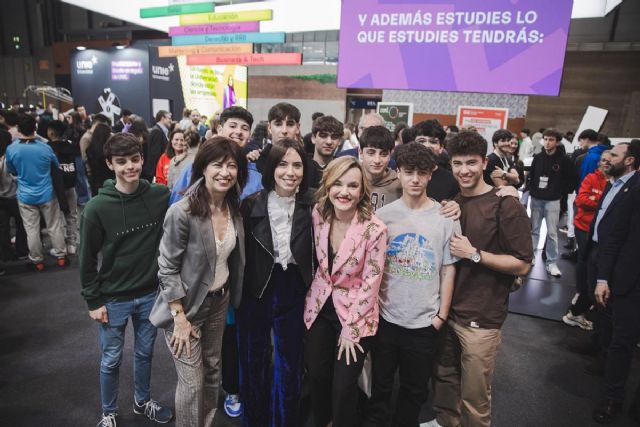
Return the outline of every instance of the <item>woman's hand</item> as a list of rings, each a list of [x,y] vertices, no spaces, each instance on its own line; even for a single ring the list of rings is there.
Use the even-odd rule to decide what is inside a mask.
[[[360,344],[353,341],[347,339],[341,336],[339,339],[338,344],[339,348],[338,355],[337,359],[340,360],[343,352],[345,352],[346,362],[347,366],[351,365],[350,364],[350,357],[353,359],[353,363],[357,361],[356,352],[356,347],[360,352],[364,353],[364,351]]]
[[[183,350],[186,350],[187,357],[191,357],[191,346],[190,341],[191,337],[198,339],[200,338],[199,334],[192,326],[183,314],[182,314],[174,320],[174,328],[170,343],[171,350],[175,358],[179,358]]]

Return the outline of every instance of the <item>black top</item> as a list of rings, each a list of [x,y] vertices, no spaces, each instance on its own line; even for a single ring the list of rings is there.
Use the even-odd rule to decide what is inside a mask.
[[[76,175],[75,158],[80,155],[79,148],[70,141],[66,140],[59,140],[57,141],[51,141],[48,143],[54,151],[60,165],[60,169],[62,172],[63,184],[65,189],[74,188],[76,184]]]
[[[452,173],[452,172],[441,167],[438,167],[433,173],[427,188],[427,195],[439,202],[446,200],[453,200],[459,193],[459,186]]]

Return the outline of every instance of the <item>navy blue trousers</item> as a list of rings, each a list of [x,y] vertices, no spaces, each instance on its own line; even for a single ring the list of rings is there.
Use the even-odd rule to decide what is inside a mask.
[[[303,316],[306,288],[296,265],[289,265],[285,272],[280,265],[275,265],[268,285],[261,299],[245,294],[237,318],[239,359],[240,363],[240,393],[243,406],[243,423],[245,427],[301,427],[300,405],[303,352],[303,342],[305,331]]]

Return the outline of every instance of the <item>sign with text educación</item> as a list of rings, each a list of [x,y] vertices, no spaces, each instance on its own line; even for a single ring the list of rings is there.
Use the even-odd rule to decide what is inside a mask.
[[[573,0],[350,0],[342,2],[337,86],[343,88],[367,88],[522,94],[555,96],[559,94]]]

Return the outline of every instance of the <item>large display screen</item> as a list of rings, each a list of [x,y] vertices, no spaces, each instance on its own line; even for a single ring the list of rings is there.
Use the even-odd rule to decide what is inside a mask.
[[[558,95],[561,80],[573,0],[350,0],[342,2],[338,72],[338,87],[354,88],[401,89],[545,95]]]

